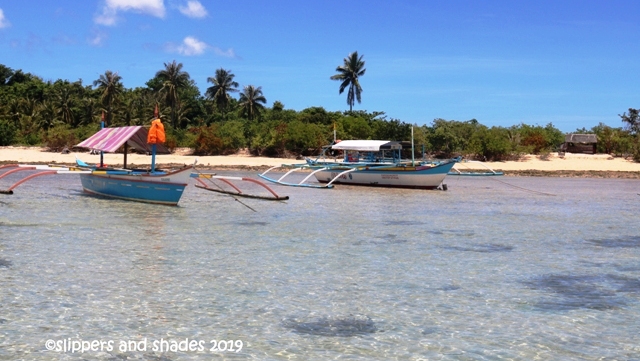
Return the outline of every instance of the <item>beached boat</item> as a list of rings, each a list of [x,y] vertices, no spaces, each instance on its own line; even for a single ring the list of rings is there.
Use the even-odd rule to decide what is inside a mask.
[[[305,164],[284,164],[280,166],[271,168],[258,176],[268,181],[284,185],[321,188],[329,188],[336,184],[360,185],[367,186],[425,189],[447,188],[443,183],[446,176],[458,159],[453,159],[435,162],[423,162],[401,158],[402,144],[398,142],[379,140],[344,140],[336,143],[324,149],[323,153],[316,159],[307,158]],[[303,169],[310,169],[311,173],[299,183],[286,182],[285,178],[294,172]],[[271,171],[282,167],[291,169],[277,180],[267,175]],[[312,175],[322,185],[307,183]],[[338,160],[335,156],[331,160],[331,154],[342,152],[342,159]]]

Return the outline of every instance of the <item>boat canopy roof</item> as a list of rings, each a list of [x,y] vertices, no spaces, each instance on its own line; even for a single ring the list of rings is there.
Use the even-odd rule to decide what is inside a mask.
[[[334,144],[331,148],[335,150],[343,150],[366,151],[378,151],[383,150],[402,149],[400,142],[381,140],[343,140],[338,143]]]
[[[151,152],[151,145],[146,142],[148,133],[147,129],[141,126],[128,126],[124,127],[103,128],[95,134],[82,142],[75,146],[80,147],[94,149],[106,152],[115,152],[126,143],[131,147],[140,151]],[[169,154],[170,152],[163,144],[157,144],[156,153],[161,154]]]

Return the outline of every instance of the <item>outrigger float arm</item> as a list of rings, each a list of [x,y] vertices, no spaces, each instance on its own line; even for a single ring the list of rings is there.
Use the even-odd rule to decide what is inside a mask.
[[[14,168],[0,175],[0,179],[17,172],[32,170],[38,170],[42,172],[32,174],[18,181],[5,190],[4,189],[0,190],[0,194],[6,194],[10,195],[13,194],[13,189],[26,182],[34,178],[47,175],[57,174],[72,173],[76,174],[81,173],[92,173],[88,171],[83,170],[77,171],[73,168],[42,165],[31,165],[10,164],[1,166],[0,169],[7,168]]]
[[[37,173],[30,175],[15,183],[10,187],[6,190],[0,190],[0,194],[9,194],[9,195],[13,194],[13,189],[25,182],[36,177],[53,174],[57,174],[57,171],[53,170],[49,171],[45,171]],[[22,170],[23,169],[16,169],[2,175],[2,176]]]
[[[342,176],[348,173],[368,168],[367,166],[353,166],[349,167],[346,165],[339,165],[335,167],[318,167],[306,165],[284,165],[280,166],[275,166],[270,168],[262,174],[257,174],[262,178],[271,182],[287,186],[318,188],[325,188],[329,189],[334,187],[333,183]],[[312,184],[304,183],[317,172],[328,170],[333,170],[342,171],[325,184]],[[299,183],[292,183],[284,182],[283,179],[293,172],[304,169],[315,169]],[[265,175],[270,171],[281,167],[294,167],[278,179],[269,178]],[[375,168],[377,169],[397,167],[397,165],[391,166],[379,166]],[[345,166],[349,169],[344,170]]]
[[[303,187],[318,188],[333,188],[333,184],[325,184],[321,185],[311,184],[304,183],[312,176],[316,173],[320,171],[328,169],[329,168],[324,167],[316,169],[306,177],[302,181],[298,183],[292,183],[284,182],[283,179],[290,174],[296,171],[304,169],[309,169],[313,168],[307,165],[297,166],[290,170],[278,179],[269,178],[265,175],[273,169],[284,167],[289,167],[287,164],[282,166],[275,166],[270,168],[266,171],[264,173],[258,174],[258,176],[270,182],[282,185],[289,186]]]
[[[340,177],[345,174],[358,170],[358,168],[353,168],[346,170],[340,173],[334,177],[331,181],[327,183],[327,186],[332,185],[332,183],[338,179]]]
[[[255,179],[244,177],[222,176],[218,176],[214,174],[200,173],[192,173],[191,177],[194,177],[199,184],[195,184],[196,187],[211,191],[229,195],[250,198],[266,200],[275,200],[279,201],[288,200],[289,196],[279,196],[278,194],[265,184]],[[243,193],[241,190],[230,181],[244,181],[256,184],[264,188],[271,193],[273,197],[262,196]],[[221,188],[217,189],[209,186],[200,178],[212,179],[216,179],[221,181],[233,188],[235,192],[225,190]]]
[[[456,168],[454,167],[449,173],[448,171],[448,175],[469,175],[486,176],[490,176],[494,175],[497,176],[501,176],[505,174],[502,172],[496,171],[486,165],[482,162],[480,161],[466,160],[463,162],[473,163],[477,163],[489,171],[481,172],[462,172]],[[462,164],[462,161],[457,162]]]

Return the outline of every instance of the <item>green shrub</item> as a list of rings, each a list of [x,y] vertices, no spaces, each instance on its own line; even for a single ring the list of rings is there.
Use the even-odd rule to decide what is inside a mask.
[[[0,146],[6,146],[14,144],[17,132],[15,126],[9,121],[1,118],[0,123]]]
[[[42,144],[42,137],[40,133],[41,132],[37,132],[19,131],[16,137],[16,143],[21,145],[30,146],[36,146]]]
[[[223,144],[223,140],[218,136],[218,124],[212,124],[209,126],[204,126],[200,127],[197,131],[197,136],[195,141],[194,154],[199,155],[220,155],[224,148]]]
[[[246,139],[244,133],[244,126],[243,122],[236,120],[230,120],[222,123],[219,127],[219,137],[222,139],[223,145],[222,153],[227,154],[231,154],[236,152],[242,148],[246,147]]]
[[[286,140],[285,145],[285,149],[294,153],[307,156],[317,154],[322,147],[326,142],[325,137],[325,133],[321,127],[316,124],[304,123],[296,120],[288,123],[285,135]]]
[[[65,148],[70,148],[77,144],[78,140],[75,135],[73,130],[67,125],[58,125],[51,128],[45,133],[43,141],[45,146],[51,151],[55,151],[57,152],[61,151]]]
[[[249,131],[251,135],[249,143],[249,149],[252,154],[263,156],[284,156],[285,151],[286,133],[287,133],[288,125],[285,121],[279,120],[273,120],[267,122],[251,124]]]
[[[506,159],[511,155],[511,144],[507,129],[500,127],[493,127],[489,129],[481,128],[472,136],[470,144],[470,150],[471,148],[479,159],[487,161],[498,161]]]
[[[636,162],[640,162],[640,134],[636,134],[633,139],[633,143],[632,147],[633,151],[632,153],[633,159]]]

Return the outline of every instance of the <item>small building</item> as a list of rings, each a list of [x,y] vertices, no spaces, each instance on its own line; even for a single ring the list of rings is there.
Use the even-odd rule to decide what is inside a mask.
[[[594,134],[567,134],[565,137],[565,141],[560,148],[561,152],[577,153],[594,154],[596,153],[597,145],[597,136]]]

